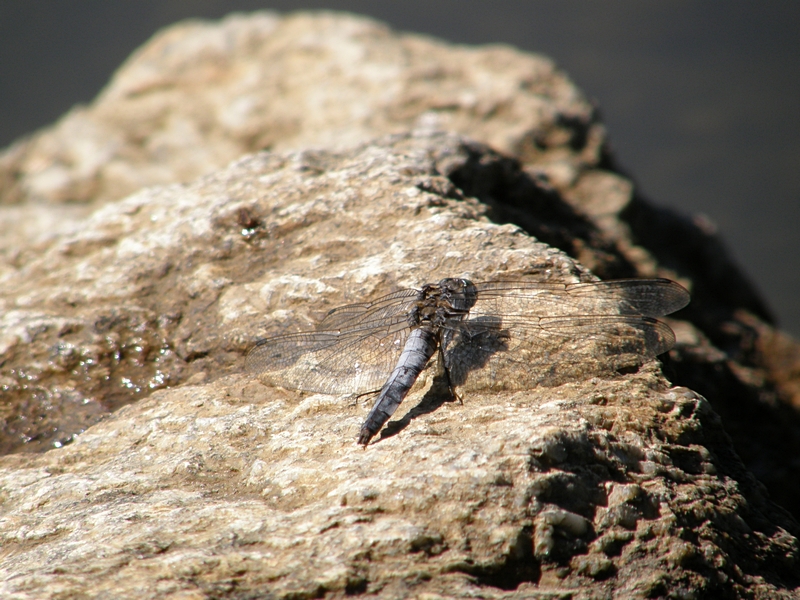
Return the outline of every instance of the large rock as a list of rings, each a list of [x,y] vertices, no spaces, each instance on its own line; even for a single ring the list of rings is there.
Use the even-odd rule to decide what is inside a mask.
[[[124,388],[147,397],[93,426],[67,446],[36,456],[17,454],[2,458],[2,597],[306,597],[326,593],[441,594],[503,597],[507,591],[581,597],[725,594],[763,598],[788,597],[800,583],[799,526],[769,500],[738,460],[710,404],[687,388],[671,387],[655,361],[632,373],[513,392],[468,391],[462,403],[445,404],[422,383],[378,441],[363,451],[353,443],[368,406],[343,399],[279,390],[240,372],[242,354],[262,332],[302,328],[334,305],[453,275],[574,281],[591,277],[580,265],[512,225],[496,225],[485,218],[487,207],[452,184],[457,173],[535,200],[539,184],[514,169],[514,162],[451,135],[394,136],[353,150],[252,155],[190,185],[146,190],[95,212],[81,232],[58,240],[13,281],[19,300],[13,315],[18,339],[4,338],[11,363],[38,367],[39,388],[68,415]],[[540,226],[573,244],[589,244],[592,225],[552,219]],[[552,197],[553,214],[570,215],[569,206]]]
[[[161,33],[128,62],[97,101],[7,150],[0,159],[0,381],[3,451],[58,449],[3,458],[2,537],[3,596],[185,596],[312,595],[326,590],[351,591],[491,593],[535,583],[553,593],[655,595],[693,590],[773,598],[798,587],[797,523],[770,502],[738,459],[715,413],[733,436],[736,450],[782,504],[800,514],[800,446],[798,345],[770,327],[768,311],[707,227],[646,203],[613,167],[601,123],[589,102],[548,60],[503,48],[462,48],[392,31],[351,15],[258,15],[230,17],[218,25],[184,24]],[[675,277],[693,290],[693,305],[672,322],[680,341],[667,362],[673,389],[654,363],[633,374],[502,394],[469,391],[462,405],[442,405],[423,388],[415,391],[383,439],[363,452],[352,446],[366,407],[327,397],[277,391],[240,374],[244,353],[260,335],[310,325],[333,306],[452,276],[467,275],[476,280],[522,275],[559,281],[590,279],[588,268],[602,277],[637,275]],[[438,127],[461,131],[517,157],[519,162],[456,136],[431,133]],[[231,158],[266,145],[281,152],[253,155],[214,173]],[[202,180],[124,195],[147,184],[185,182],[210,171]],[[414,128],[415,133],[368,141],[377,134]]]
[[[596,109],[548,59],[501,47],[456,47],[418,36],[397,34],[377,22],[349,15],[300,13],[283,17],[269,13],[230,17],[218,23],[186,22],[159,33],[123,65],[103,93],[89,107],[77,107],[53,126],[22,140],[0,155],[0,282],[5,322],[13,321],[18,300],[6,277],[14,280],[60,236],[83,230],[94,207],[155,183],[186,182],[252,150],[341,146],[412,128],[457,130],[520,159],[529,175],[543,183],[534,203],[527,197],[521,203],[501,186],[493,188],[484,181],[485,171],[468,181],[456,172],[455,185],[488,203],[493,221],[515,223],[575,257],[601,277],[664,275],[679,279],[692,289],[693,303],[683,315],[697,326],[697,344],[679,354],[674,379],[704,394],[721,415],[740,455],[780,503],[800,516],[800,407],[800,345],[771,326],[769,311],[720,243],[711,225],[650,205],[615,168]],[[58,400],[54,409],[44,390],[32,400],[26,391],[10,411],[1,446],[10,449],[58,440],[64,431],[79,431],[82,420],[64,427],[70,417],[59,413],[59,402],[72,402],[78,415],[95,409],[77,397]],[[153,381],[134,370],[126,376],[133,384],[105,397],[101,412],[141,396],[151,383],[182,381],[177,363]],[[0,370],[8,392],[35,383],[36,370],[6,359]],[[140,328],[147,348],[162,348],[164,341],[150,337],[148,324],[162,315],[125,313],[129,330]],[[584,231],[579,244],[540,224],[554,219]],[[553,208],[553,196],[566,200],[583,220]],[[90,355],[115,354],[113,339],[96,347]],[[81,244],[103,245],[100,239]]]

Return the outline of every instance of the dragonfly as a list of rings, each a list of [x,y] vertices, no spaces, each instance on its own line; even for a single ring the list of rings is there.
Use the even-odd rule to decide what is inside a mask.
[[[258,340],[246,356],[246,369],[281,387],[316,393],[351,395],[379,394],[359,431],[357,443],[366,447],[397,409],[433,356],[437,354],[438,373],[443,374],[450,391],[457,397],[457,389],[521,390],[541,385],[556,385],[578,378],[635,368],[674,347],[676,335],[666,323],[656,319],[685,307],[691,298],[685,287],[666,279],[627,279],[573,283],[561,283],[521,280],[474,283],[466,278],[446,278],[417,289],[401,289],[370,302],[351,304],[332,309],[313,331],[286,334]]]

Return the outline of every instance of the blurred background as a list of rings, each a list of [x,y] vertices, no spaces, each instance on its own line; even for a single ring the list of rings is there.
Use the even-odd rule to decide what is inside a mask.
[[[609,131],[616,157],[651,201],[693,213],[703,213],[717,225],[730,250],[761,290],[783,329],[800,339],[800,166],[800,2],[771,0],[759,1],[663,0],[657,3],[638,0],[505,0],[499,4],[473,0],[409,0],[381,3],[364,0],[337,1],[175,0],[73,0],[64,3],[50,0],[0,1],[0,147],[57,119],[74,104],[90,102],[126,57],[160,28],[189,17],[216,19],[232,11],[327,9],[355,12],[386,21],[392,28],[432,35],[458,44],[504,43],[550,56],[598,104]]]

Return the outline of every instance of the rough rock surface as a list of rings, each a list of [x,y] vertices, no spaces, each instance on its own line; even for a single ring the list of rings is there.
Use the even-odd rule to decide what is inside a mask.
[[[230,17],[218,23],[187,22],[162,31],[123,65],[103,93],[88,107],[77,107],[52,126],[0,153],[0,279],[15,278],[59,236],[81,231],[92,208],[154,183],[187,182],[247,152],[267,147],[275,149],[340,146],[414,128],[456,130],[521,160],[527,173],[547,190],[521,202],[479,168],[461,172],[455,184],[489,204],[493,221],[515,223],[575,257],[601,277],[662,275],[679,279],[693,290],[693,303],[684,315],[695,325],[696,344],[678,359],[673,379],[704,394],[722,417],[740,455],[780,504],[800,516],[800,345],[771,326],[768,309],[718,241],[711,225],[648,204],[615,166],[595,108],[549,59],[498,46],[457,47],[419,36],[398,34],[369,19],[331,13],[259,14]],[[27,439],[50,440],[35,423],[49,421],[46,397],[10,411],[27,422],[5,427],[1,446],[11,450]],[[571,224],[585,233],[577,244],[544,225],[548,220]],[[3,384],[28,376],[29,368],[11,373],[6,358]],[[110,399],[107,408],[127,402],[135,385]],[[552,196],[566,200],[583,220],[549,202]],[[160,315],[138,314],[128,326],[134,329]],[[176,372],[164,372],[173,381],[181,380]],[[6,298],[15,291],[4,283]]]
[[[442,592],[587,597],[718,593],[769,598],[798,592],[798,525],[770,502],[731,448],[728,431],[739,454],[782,505],[800,514],[799,346],[769,325],[769,313],[707,227],[646,203],[613,165],[595,110],[548,60],[499,47],[463,48],[405,35],[352,15],[258,15],[229,18],[217,25],[186,23],[159,34],[127,63],[96,102],[6,150],[0,162],[0,381],[3,451],[58,449],[3,457],[0,494],[2,597],[82,596],[192,597],[311,596],[327,591]],[[339,399],[274,390],[240,374],[243,353],[258,335],[309,326],[331,307],[450,276],[467,275],[477,280],[520,274],[569,281],[591,277],[586,268],[603,277],[638,275],[675,277],[692,289],[694,303],[671,322],[681,341],[666,363],[674,389],[652,364],[635,374],[509,394],[468,394],[463,405],[443,405],[420,388],[408,399],[384,438],[363,453],[352,443],[367,407]],[[251,149],[324,146],[334,149],[256,154],[197,181],[123,195],[146,184],[188,181]],[[519,158],[520,162],[456,137],[431,133],[436,127],[461,131]],[[378,134],[412,128],[417,131],[351,147]]]
[[[253,155],[191,185],[151,188],[96,211],[81,232],[58,239],[13,282],[20,301],[13,320],[24,325],[6,353],[18,364],[37,365],[40,384],[74,411],[122,388],[140,388],[147,398],[125,407],[57,450],[3,457],[0,529],[0,596],[12,598],[103,596],[124,598],[297,597],[350,593],[483,595],[543,594],[549,597],[745,596],[788,599],[800,587],[800,526],[771,502],[738,460],[711,406],[693,391],[671,386],[653,361],[636,373],[510,393],[469,393],[462,404],[446,403],[420,385],[382,436],[364,451],[353,442],[368,406],[332,396],[300,394],[267,386],[240,372],[242,352],[264,331],[303,327],[334,305],[454,274],[476,278],[531,276],[552,281],[575,281],[591,277],[580,265],[512,225],[497,225],[484,218],[488,208],[452,184],[453,174],[469,172],[475,159],[485,171],[505,174],[509,188],[534,199],[538,182],[512,170],[513,162],[450,134],[391,137],[353,150]],[[575,244],[589,239],[553,220],[542,226]],[[151,393],[150,388],[180,381],[184,384]]]

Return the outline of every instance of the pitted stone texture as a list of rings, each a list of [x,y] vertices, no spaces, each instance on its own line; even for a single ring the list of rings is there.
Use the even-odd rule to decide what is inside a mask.
[[[523,275],[561,281],[627,275],[677,276],[693,290],[688,321],[671,321],[681,342],[671,356],[672,375],[709,395],[736,439],[737,449],[787,507],[799,496],[797,415],[782,404],[796,392],[796,345],[763,323],[764,309],[708,228],[645,204],[603,151],[602,127],[580,93],[547,60],[502,48],[456,48],[414,36],[399,36],[368,20],[331,14],[273,16],[228,18],[219,25],[183,24],[158,36],[124,67],[100,99],[0,156],[5,206],[0,207],[0,377],[4,450],[54,448],[96,423],[66,448],[2,458],[0,518],[2,597],[184,597],[313,596],[325,593],[536,595],[580,597],[726,594],[771,598],[797,594],[797,524],[769,502],[739,460],[719,422],[697,394],[670,387],[654,365],[626,378],[591,380],[510,395],[470,393],[462,408],[428,396],[422,380],[377,444],[357,453],[352,442],[367,407],[340,399],[278,391],[239,375],[243,354],[260,335],[308,328],[331,307],[453,275],[485,279]],[[335,143],[340,150],[299,150],[249,156],[200,180],[120,196],[145,184],[187,181],[265,143],[281,149]],[[459,137],[431,133],[435,127],[463,128],[524,159],[521,164]],[[411,127],[417,131],[355,146],[363,137]],[[284,84],[286,96],[261,89]]]
[[[546,243],[565,251],[602,278],[666,275],[692,289],[693,302],[684,314],[713,345],[681,356],[676,381],[703,393],[721,413],[742,457],[786,508],[800,507],[800,465],[792,458],[800,453],[799,345],[770,326],[770,311],[707,222],[652,205],[616,167],[603,127],[592,104],[549,59],[501,46],[459,47],[420,36],[396,33],[371,19],[336,13],[298,13],[284,16],[261,12],[228,17],[217,23],[184,21],[156,35],[124,64],[98,98],[87,107],[76,107],[56,123],[0,153],[0,282],[4,285],[59,237],[87,229],[91,209],[149,185],[185,182],[220,168],[243,153],[263,149],[344,147],[395,131],[446,129],[460,132],[520,159],[528,176],[538,184],[537,193],[508,194],[510,181],[482,166],[477,152],[470,167],[454,174],[451,182],[465,195],[479,197],[488,207],[487,217],[499,223],[516,223]],[[91,350],[53,349],[58,362],[89,367],[119,353],[114,337],[95,341]],[[172,368],[152,380],[121,371],[111,378],[127,377],[125,392],[160,385]],[[155,314],[102,315],[105,324],[122,318],[134,329],[153,321]],[[94,408],[69,393],[56,404],[73,402],[77,421]],[[131,345],[155,353],[165,348],[163,338],[144,339]],[[47,429],[54,411],[31,408],[32,420]],[[36,407],[49,401],[42,391],[34,401]],[[571,204],[566,214],[552,208]]]
[[[431,405],[421,390],[412,394],[391,432],[364,450],[352,443],[368,406],[320,395],[301,397],[233,374],[211,383],[160,391],[93,427],[69,446],[40,455],[17,455],[0,458],[3,499],[0,533],[0,593],[4,598],[107,597],[121,598],[292,597],[366,592],[395,597],[425,594],[503,598],[529,594],[579,598],[663,596],[789,598],[798,592],[798,527],[765,500],[754,483],[714,437],[724,434],[707,402],[686,389],[669,388],[655,366],[616,380],[594,380],[518,393],[472,394],[462,404]]]
[[[394,136],[374,144],[339,152],[303,152],[253,155],[191,185],[152,188],[98,209],[75,234],[61,236],[45,247],[23,267],[5,277],[0,297],[0,372],[4,395],[3,450],[40,448],[64,442],[108,411],[204,372],[213,376],[241,365],[242,354],[260,334],[309,325],[335,305],[374,298],[400,287],[413,287],[445,277],[467,275],[479,280],[531,273],[542,279],[571,280],[591,277],[564,254],[531,238],[516,226],[493,224],[483,217],[487,207],[456,188],[445,173],[465,166],[478,153],[485,168],[510,162],[483,147],[450,135]],[[569,223],[552,220],[545,228],[577,243],[590,246],[572,233]],[[536,189],[517,169],[523,189]]]
[[[654,361],[633,375],[591,379],[514,393],[466,393],[462,404],[444,404],[424,377],[374,444],[363,450],[353,443],[368,406],[350,399],[282,391],[240,374],[243,354],[260,335],[309,328],[330,307],[453,275],[483,279],[526,276],[553,281],[591,280],[586,269],[512,225],[497,225],[484,217],[488,207],[453,184],[481,172],[480,181],[520,199],[537,199],[537,184],[501,155],[454,135],[403,135],[349,150],[252,155],[190,185],[152,188],[97,210],[80,231],[53,241],[13,277],[3,298],[3,383],[12,420],[6,419],[6,442],[27,448],[58,444],[74,442],[39,455],[19,454],[0,458],[0,596],[14,598],[94,596],[150,598],[296,596],[351,593],[480,595],[487,597],[545,593],[576,597],[664,595],[668,592],[788,597],[797,592],[798,525],[770,502],[739,461],[709,404],[689,390],[671,387]],[[589,249],[595,230],[549,192],[552,211],[537,222],[543,233]],[[688,324],[675,323],[685,340],[695,342]],[[140,399],[101,420],[108,409]]]

